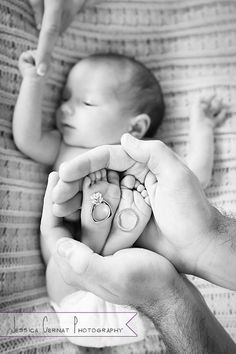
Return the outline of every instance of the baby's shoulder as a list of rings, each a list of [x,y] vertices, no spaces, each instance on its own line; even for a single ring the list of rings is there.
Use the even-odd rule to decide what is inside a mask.
[[[71,146],[64,143],[64,141],[61,141],[61,142],[57,158],[54,165],[54,169],[57,171],[61,163],[68,161],[79,155],[80,155],[85,152],[86,149],[76,146]]]

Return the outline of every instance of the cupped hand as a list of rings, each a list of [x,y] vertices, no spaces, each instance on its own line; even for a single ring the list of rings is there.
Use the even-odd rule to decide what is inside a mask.
[[[169,261],[153,252],[142,249],[125,249],[117,252],[111,256],[101,256],[95,253],[87,246],[79,241],[64,239],[60,239],[57,243],[57,252],[53,255],[54,259],[57,264],[63,278],[69,285],[75,288],[82,288],[93,293],[107,301],[118,304],[128,304],[137,307],[147,306],[152,303],[165,301],[173,296],[175,289],[181,277]]]
[[[68,227],[65,226],[64,222],[62,217],[58,217],[53,214],[53,208],[52,193],[53,189],[56,185],[59,179],[58,172],[52,172],[49,176],[46,191],[44,197],[43,208],[41,222],[40,226],[41,236],[41,245],[42,253],[45,263],[47,264],[52,255],[56,249],[56,242],[61,238],[72,238],[72,234]]]
[[[213,241],[212,230],[217,227],[218,212],[209,204],[197,179],[175,154],[163,143],[159,141],[140,141],[126,133],[121,140],[121,146],[105,146],[94,149],[62,165],[59,171],[60,179],[53,192],[53,199],[59,209],[69,200],[74,198],[81,189],[81,180],[86,175],[102,168],[107,168],[135,176],[140,182],[145,184],[149,197],[154,216],[155,224],[151,234],[147,239],[148,248],[157,252],[166,257],[182,272],[195,274],[202,255]],[[145,237],[141,245],[145,248]]]

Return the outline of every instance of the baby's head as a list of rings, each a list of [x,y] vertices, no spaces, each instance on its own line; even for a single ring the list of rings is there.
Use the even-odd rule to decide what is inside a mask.
[[[70,72],[65,87],[63,94],[63,101],[58,111],[57,116],[58,126],[63,136],[65,143],[69,145],[90,148],[106,144],[116,144],[120,142],[120,138],[124,132],[128,132],[138,138],[147,137],[153,137],[162,120],[164,112],[164,104],[161,90],[159,84],[152,73],[144,66],[139,62],[131,58],[117,54],[95,54],[82,60],[75,65]]]

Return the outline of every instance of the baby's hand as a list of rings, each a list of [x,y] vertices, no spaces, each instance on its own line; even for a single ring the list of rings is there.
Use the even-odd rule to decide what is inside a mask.
[[[190,123],[194,125],[199,124],[203,124],[208,125],[214,128],[215,127],[220,124],[225,120],[227,115],[228,107],[227,105],[223,103],[222,99],[218,98],[214,95],[211,96],[206,98],[207,97],[200,97],[196,99],[192,107],[190,115]]]
[[[36,64],[35,65],[36,50],[28,50],[30,51],[23,52],[20,56],[18,63],[19,69],[23,78],[26,77],[37,77]]]

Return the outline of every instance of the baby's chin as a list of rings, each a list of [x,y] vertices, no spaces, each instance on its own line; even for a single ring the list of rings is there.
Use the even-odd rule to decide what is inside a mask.
[[[120,145],[120,141],[110,141],[104,140],[106,141],[101,141],[95,142],[92,144],[84,144],[83,146],[88,149],[92,149],[100,146],[109,145]]]
[[[108,145],[119,145],[120,143],[120,137],[116,139],[112,138],[106,138],[91,136],[89,135],[85,136],[85,134],[76,134],[74,130],[72,129],[61,126],[61,127],[58,126],[59,131],[62,133],[63,140],[66,145],[73,147],[75,147],[87,149],[91,149],[95,148],[99,146]]]
[[[89,139],[89,137],[87,141],[80,141],[80,144],[78,146],[88,149],[92,149],[100,146],[107,145],[118,145],[120,144],[120,140],[115,141],[113,140],[99,140],[95,141],[94,139]]]

